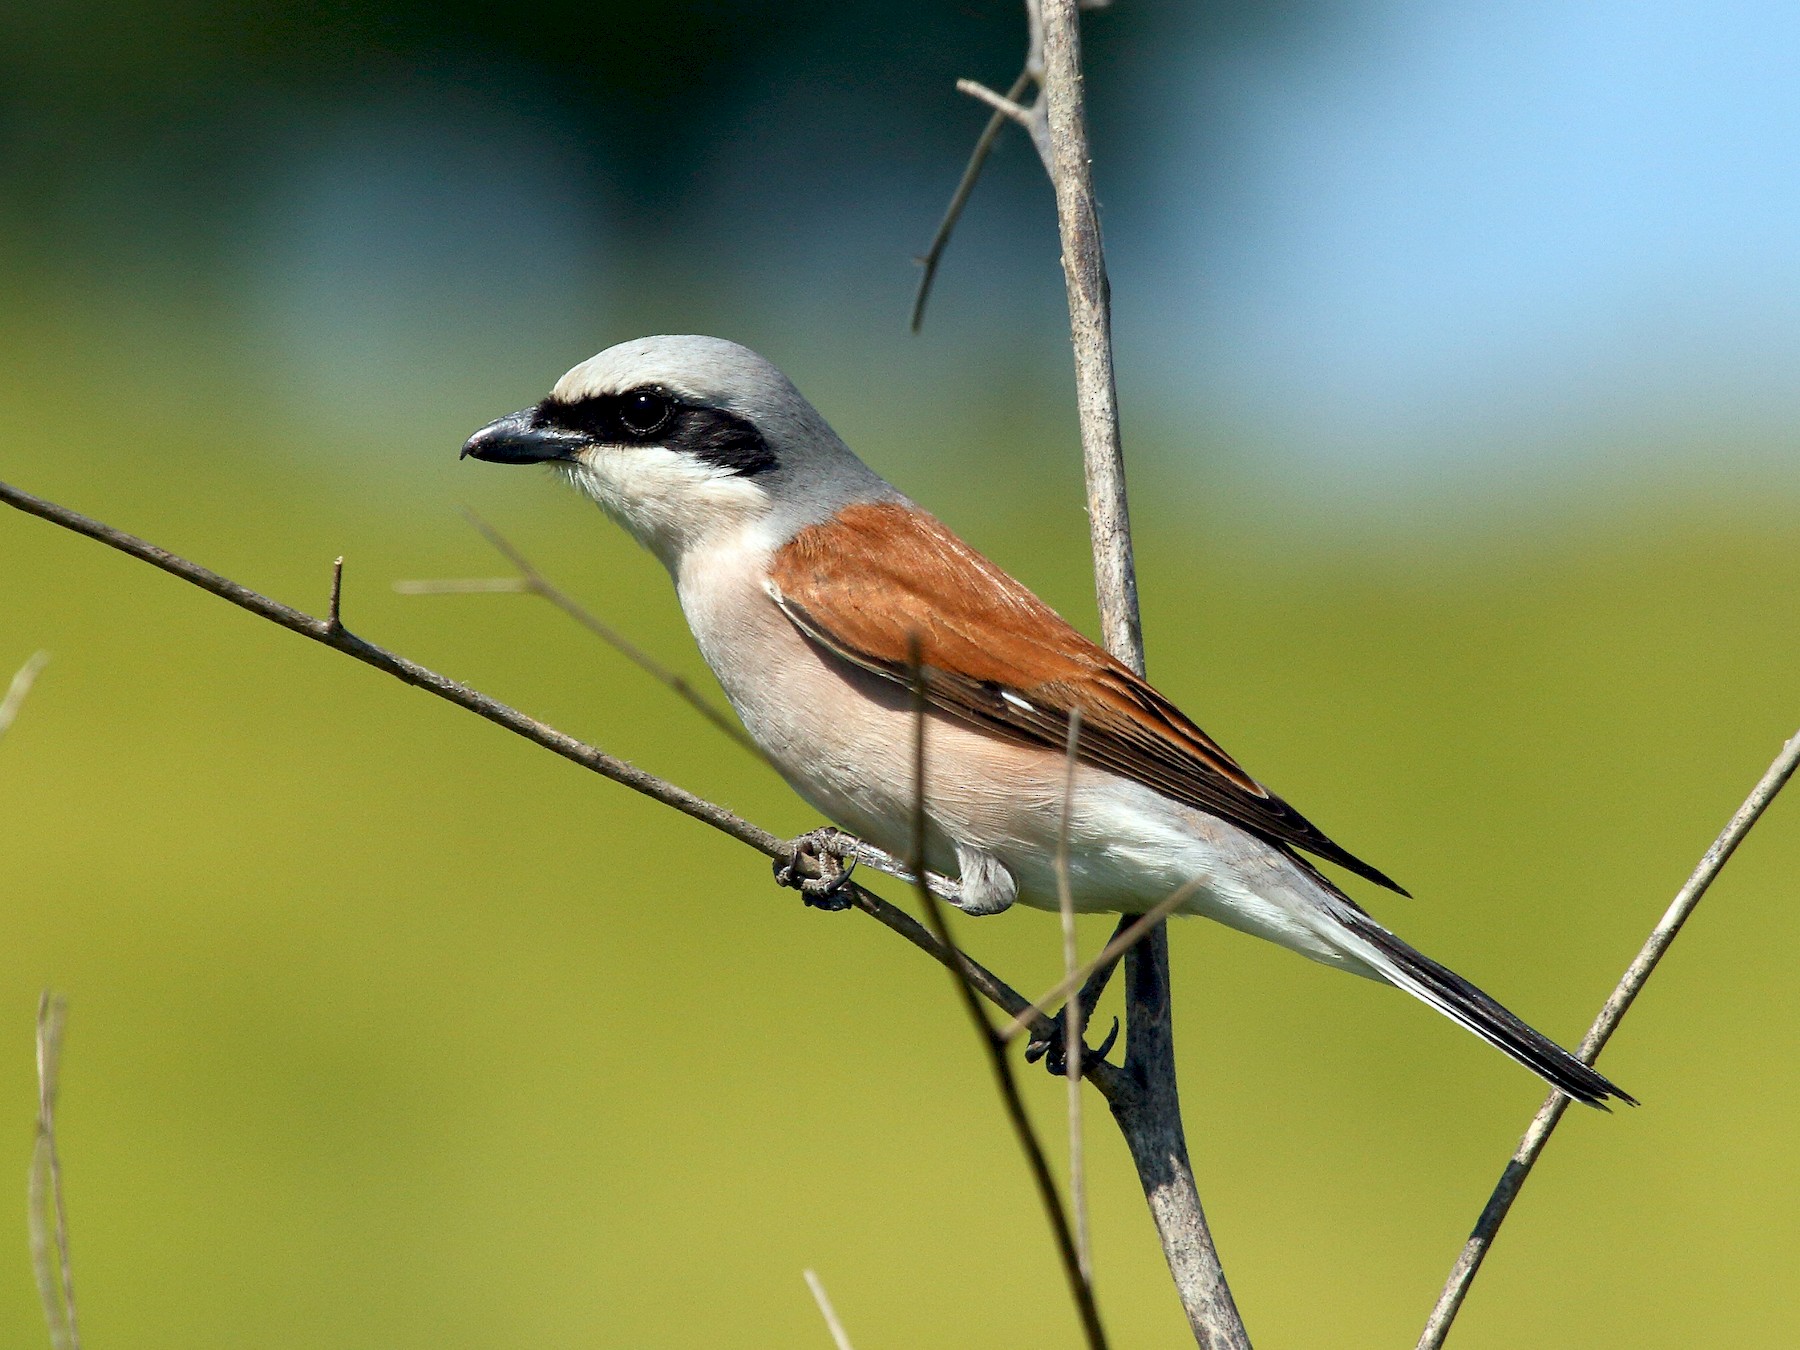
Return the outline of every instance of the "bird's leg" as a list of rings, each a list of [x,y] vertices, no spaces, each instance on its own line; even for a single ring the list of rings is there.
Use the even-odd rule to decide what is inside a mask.
[[[955,902],[964,913],[977,917],[1003,912],[1016,901],[1017,884],[1012,874],[996,856],[973,846],[958,843],[955,850],[959,868],[959,897]]]
[[[1055,1076],[1065,1076],[1067,1071],[1066,1056],[1066,1006],[1051,1018],[1055,1031],[1048,1037],[1034,1037],[1026,1044],[1025,1057],[1029,1063],[1045,1058],[1047,1069]],[[1121,958],[1116,958],[1094,969],[1075,996],[1081,1012],[1081,1024],[1084,1029],[1090,1025],[1093,1014]],[[1083,1062],[1104,1058],[1116,1042],[1120,1026],[1115,1018],[1112,1027],[1098,1050],[1084,1047]],[[1122,915],[1109,944],[1136,921],[1136,915]]]
[[[855,868],[854,838],[827,825],[789,841],[785,855],[774,858],[773,869],[777,884],[800,890],[805,906],[836,912],[850,907],[851,901],[840,893]]]

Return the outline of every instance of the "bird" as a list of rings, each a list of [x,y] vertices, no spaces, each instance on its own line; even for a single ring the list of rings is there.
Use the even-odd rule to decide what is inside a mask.
[[[538,403],[481,427],[464,444],[461,456],[500,464],[548,464],[665,565],[698,648],[750,737],[797,794],[842,830],[897,857],[914,857],[917,797],[914,768],[915,686],[922,690],[930,757],[923,794],[925,865],[956,880],[961,909],[986,916],[1018,905],[1058,909],[1058,837],[1067,828],[1066,883],[1078,912],[1143,913],[1180,887],[1190,891],[1179,912],[1205,916],[1324,964],[1402,989],[1484,1039],[1573,1100],[1596,1106],[1635,1099],[1469,982],[1406,944],[1381,925],[1318,866],[1325,862],[1401,895],[1398,883],[1341,846],[1252,775],[1162,694],[865,464],[777,366],[744,346],[706,335],[659,335],[622,342],[571,368]]]

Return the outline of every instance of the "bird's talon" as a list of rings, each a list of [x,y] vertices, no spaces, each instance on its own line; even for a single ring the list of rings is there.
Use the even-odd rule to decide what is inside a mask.
[[[788,855],[774,859],[773,872],[778,884],[800,891],[805,906],[835,913],[851,906],[851,900],[841,892],[856,867],[850,837],[835,829],[826,826],[790,841]]]
[[[1033,1037],[1028,1043],[1024,1052],[1027,1063],[1045,1059],[1046,1068],[1053,1077],[1067,1076],[1065,1012],[1059,1011],[1052,1019],[1055,1029],[1050,1037]],[[1120,1032],[1120,1021],[1115,1017],[1107,1034],[1099,1047],[1087,1047],[1084,1040],[1082,1059],[1084,1066],[1105,1059],[1116,1043]]]

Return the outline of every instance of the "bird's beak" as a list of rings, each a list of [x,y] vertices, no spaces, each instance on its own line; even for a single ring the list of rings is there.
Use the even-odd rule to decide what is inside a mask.
[[[589,443],[585,436],[562,428],[533,424],[533,410],[526,409],[496,420],[472,435],[461,449],[461,458],[471,457],[495,463],[520,464],[573,459],[576,451]]]

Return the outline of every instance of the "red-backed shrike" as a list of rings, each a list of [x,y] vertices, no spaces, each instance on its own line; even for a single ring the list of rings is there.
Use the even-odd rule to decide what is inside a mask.
[[[1069,822],[1068,877],[1077,909],[1142,913],[1178,887],[1195,887],[1184,909],[1414,995],[1496,1046],[1569,1097],[1592,1104],[1629,1096],[1479,990],[1394,937],[1301,855],[1310,854],[1395,891],[1398,885],[1342,848],[1244,770],[1169,701],[861,462],[785,376],[751,350],[707,336],[657,336],[620,344],[573,368],[538,405],[496,421],[469,438],[463,454],[500,463],[550,463],[666,565],[699,648],[749,733],[799,795],[849,832],[899,857],[910,853],[913,810],[911,650],[916,641],[929,711],[926,865],[957,878],[964,910],[994,914],[1016,902],[1056,910],[1055,854],[1062,820],[1069,722],[1079,708],[1078,761]]]

